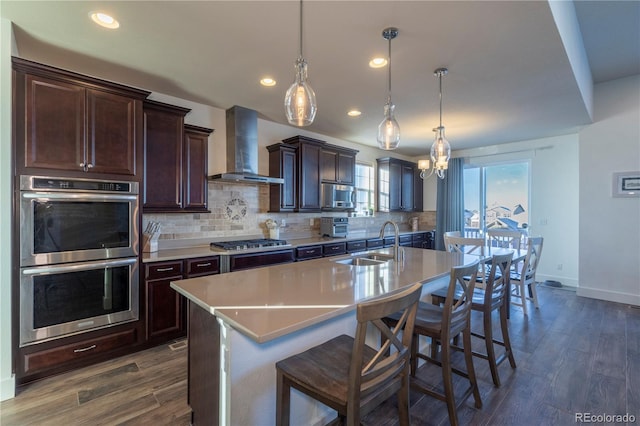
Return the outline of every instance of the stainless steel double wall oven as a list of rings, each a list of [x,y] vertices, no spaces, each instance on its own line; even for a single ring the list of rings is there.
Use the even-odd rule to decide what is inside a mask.
[[[139,183],[133,182],[30,176],[20,176],[20,347],[31,344],[138,319],[139,315],[138,231]]]

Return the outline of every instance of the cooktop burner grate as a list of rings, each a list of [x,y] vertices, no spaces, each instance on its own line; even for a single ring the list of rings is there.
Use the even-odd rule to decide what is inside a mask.
[[[250,239],[248,240],[242,240],[228,241],[214,242],[210,243],[210,247],[214,249],[229,251],[253,249],[257,248],[268,247],[286,246],[289,243],[285,240],[271,239]]]

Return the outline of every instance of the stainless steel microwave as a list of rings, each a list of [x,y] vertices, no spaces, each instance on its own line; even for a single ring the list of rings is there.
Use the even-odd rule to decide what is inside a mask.
[[[322,199],[322,210],[339,210],[341,211],[355,208],[356,195],[355,188],[352,186],[328,183],[322,183],[322,189],[321,193]]]

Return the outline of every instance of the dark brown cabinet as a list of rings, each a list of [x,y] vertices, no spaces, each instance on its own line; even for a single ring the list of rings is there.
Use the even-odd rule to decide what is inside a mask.
[[[145,265],[146,312],[146,337],[148,342],[155,343],[161,343],[181,336],[186,333],[184,318],[184,299],[170,287],[170,281],[182,279],[182,261],[173,261],[149,263]]]
[[[144,184],[143,209],[144,213],[171,212],[207,212],[207,176],[208,137],[214,130],[185,124],[184,119],[189,109],[154,101],[144,101]]]
[[[137,176],[141,154],[142,101],[148,96],[149,92],[131,88],[20,59],[13,58],[15,85],[14,107],[16,123],[15,129],[17,174],[40,174],[49,173],[53,170],[79,175],[87,173],[109,175]]]
[[[191,125],[184,125],[184,136],[183,187],[183,210],[197,212],[198,211],[208,212],[208,187],[207,183],[208,159],[208,137],[214,130]]]
[[[296,261],[309,260],[314,259],[322,257],[323,253],[322,245],[313,245],[309,246],[300,247],[296,248]]]
[[[297,164],[297,153],[295,147],[287,144],[278,143],[267,147],[269,154],[269,175],[273,177],[284,178],[284,184],[270,184],[269,192],[270,194],[270,204],[269,211],[276,212],[291,212],[296,210],[297,206],[297,187],[298,183],[296,170]]]
[[[323,244],[323,256],[326,257],[338,255],[347,253],[346,252],[346,242],[339,242],[335,243]]]
[[[320,164],[322,147],[325,143],[322,141],[301,136],[297,136],[283,140],[283,142],[295,147],[297,155],[296,162],[297,188],[296,194],[297,202],[297,206],[296,211],[305,212],[315,212],[320,211],[321,206],[320,175]]]
[[[322,149],[321,158],[321,178],[323,182],[336,183],[346,185],[354,185],[355,173],[355,164],[357,151],[348,149],[338,148],[331,145],[327,145]]]
[[[294,249],[285,249],[283,250],[278,250],[256,253],[238,254],[229,256],[229,272],[248,269],[284,263],[289,263],[294,261]]]
[[[399,211],[409,212],[422,210],[421,199],[422,201],[422,183],[417,181],[417,166],[415,163],[393,158],[383,158],[377,160],[378,166],[378,210],[386,212]]]

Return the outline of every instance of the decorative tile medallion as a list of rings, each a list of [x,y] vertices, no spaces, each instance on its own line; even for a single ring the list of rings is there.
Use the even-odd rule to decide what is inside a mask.
[[[247,214],[247,203],[241,198],[233,198],[227,202],[226,209],[226,215],[229,220],[235,223],[239,223],[243,221]]]

